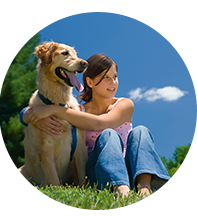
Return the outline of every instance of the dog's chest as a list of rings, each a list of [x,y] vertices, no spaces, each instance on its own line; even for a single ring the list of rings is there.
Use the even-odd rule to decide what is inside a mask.
[[[48,137],[49,138],[49,142],[48,143],[53,149],[54,153],[54,157],[55,161],[59,160],[62,157],[69,157],[70,154],[73,137],[72,136],[72,126],[65,121],[61,120],[60,121],[62,125],[63,123],[64,127],[64,132],[60,133],[58,134],[60,135],[56,135]]]

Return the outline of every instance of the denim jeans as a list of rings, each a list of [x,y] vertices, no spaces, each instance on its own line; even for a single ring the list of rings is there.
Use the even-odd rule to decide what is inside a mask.
[[[154,148],[154,143],[153,138],[150,132],[146,127],[142,126],[137,126],[129,133],[127,141],[127,147],[125,159],[123,155],[124,146],[123,142],[120,136],[117,132],[112,129],[107,129],[100,133],[96,140],[94,148],[90,154],[87,162],[86,169],[86,173],[89,181],[91,185],[97,184],[99,189],[103,189],[110,185],[126,185],[135,190],[136,184],[135,180],[137,176],[141,174],[146,173],[152,174],[151,187],[152,190],[156,190],[163,186],[170,178],[167,171],[159,157]]]

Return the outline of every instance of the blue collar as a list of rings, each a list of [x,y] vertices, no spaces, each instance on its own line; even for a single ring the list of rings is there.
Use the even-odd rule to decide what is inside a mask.
[[[54,104],[52,101],[47,98],[43,97],[45,96],[43,95],[38,91],[38,94],[40,98],[45,104],[50,105]],[[66,106],[69,107],[69,105],[67,104],[61,104],[61,103],[57,105],[64,107]]]

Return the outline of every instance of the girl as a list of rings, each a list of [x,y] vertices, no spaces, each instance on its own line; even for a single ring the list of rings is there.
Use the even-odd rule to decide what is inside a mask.
[[[150,132],[145,126],[139,126],[132,129],[132,116],[134,108],[134,104],[130,99],[124,98],[116,98],[115,95],[118,89],[117,66],[115,62],[105,55],[99,54],[91,56],[88,60],[89,66],[87,70],[83,75],[84,89],[84,93],[80,95],[81,99],[86,102],[82,107],[82,111],[78,111],[71,109],[54,105],[42,106],[37,106],[25,109],[23,113],[23,121],[28,124],[30,122],[34,123],[40,129],[51,135],[57,135],[63,131],[62,125],[58,122],[58,118],[66,120],[71,124],[79,128],[86,130],[86,142],[89,156],[86,167],[86,172],[88,179],[92,185],[97,183],[99,189],[103,189],[108,185],[112,185],[116,190],[121,192],[122,197],[126,196],[131,188],[135,188],[142,195],[150,195],[150,190],[156,190],[163,186],[170,177],[167,172],[154,148],[154,142]]]

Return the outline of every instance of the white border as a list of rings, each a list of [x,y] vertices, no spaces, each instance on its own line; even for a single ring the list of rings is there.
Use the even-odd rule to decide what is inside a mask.
[[[1,65],[1,73],[2,73],[0,86],[2,86],[3,80],[11,62],[17,53],[21,48],[34,34],[53,22],[68,16],[88,12],[110,12],[120,14],[131,17],[146,24],[156,30],[170,42],[178,52],[184,61],[189,71],[196,89],[197,87],[197,79],[195,75],[197,69],[196,58],[197,42],[196,19],[197,21],[196,6],[196,2],[191,0],[186,1],[168,0],[155,1],[151,0],[125,1],[126,0],[116,1],[85,1],[62,1],[58,0],[54,1],[31,1],[28,5],[26,0],[9,1],[1,3],[1,32],[0,36],[1,40],[1,49],[0,53]],[[66,206],[54,201],[40,193],[27,182],[18,172],[11,160],[6,150],[1,136],[0,155],[0,159],[1,175],[0,179],[1,193],[1,210],[2,214],[10,215],[14,214],[27,215],[42,215],[75,214],[108,214],[110,211],[98,211],[82,210]],[[148,198],[138,203],[124,208],[120,208],[112,211],[121,212],[121,214],[144,215],[170,215],[187,214],[190,209],[190,213],[196,204],[196,200],[195,191],[197,175],[196,168],[196,155],[197,149],[196,145],[197,141],[197,136],[195,133],[192,146],[183,164],[174,177],[163,187],[159,191]]]

